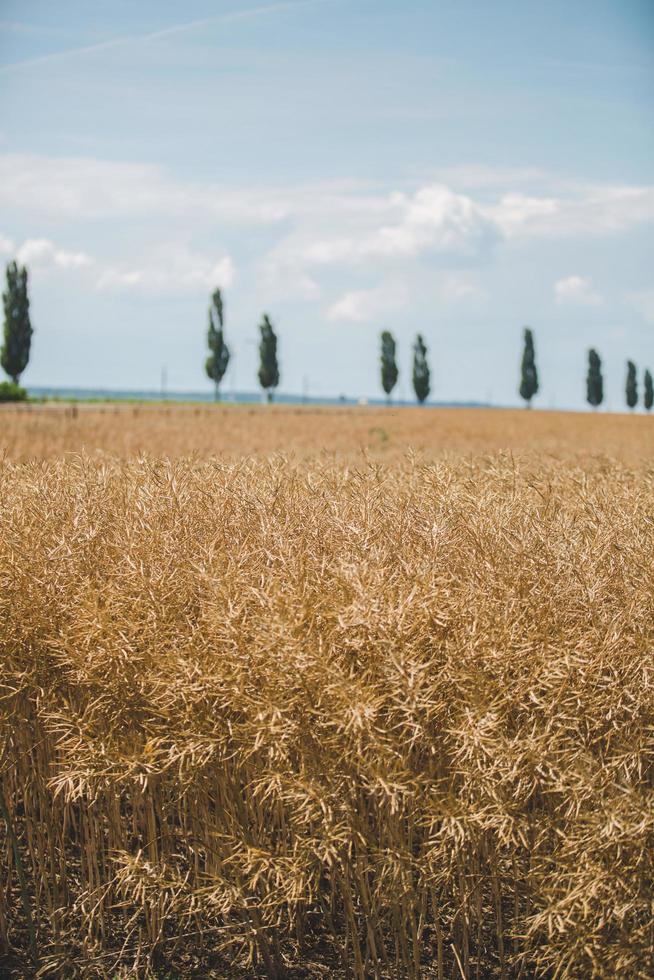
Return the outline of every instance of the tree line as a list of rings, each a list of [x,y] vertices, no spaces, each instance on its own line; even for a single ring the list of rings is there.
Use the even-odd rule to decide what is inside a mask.
[[[209,310],[208,345],[210,353],[205,365],[206,373],[215,384],[215,399],[219,400],[219,387],[228,366],[230,354],[224,339],[224,309],[221,291],[217,289],[212,296]],[[277,338],[268,315],[264,314],[260,329],[260,365],[258,375],[260,384],[271,401],[280,376],[277,355]],[[539,378],[536,362],[533,331],[525,326],[520,376],[519,394],[528,408],[539,389]],[[384,329],[380,336],[380,374],[381,386],[389,403],[399,377],[399,368],[397,362],[397,343],[391,332]],[[428,350],[422,335],[417,334],[412,349],[412,382],[416,399],[420,405],[427,400],[431,390],[431,377],[428,359]],[[595,410],[604,400],[604,388],[601,359],[595,349],[591,348],[588,353],[588,370],[586,384],[588,402]],[[633,361],[627,360],[626,405],[632,410],[638,403],[637,371]],[[652,373],[646,368],[643,379],[643,405],[650,412],[654,401]]]
[[[205,362],[206,375],[214,382],[214,400],[218,401],[220,397],[220,385],[230,362],[230,352],[224,337],[224,305],[220,289],[216,289],[212,295],[209,308],[207,342],[210,353]],[[259,346],[259,363],[258,377],[260,385],[266,393],[268,402],[273,401],[274,391],[279,383],[280,375],[277,351],[277,337],[272,324],[267,314],[263,314],[262,320],[259,326],[260,337]]]
[[[533,332],[527,326],[524,330],[524,340],[519,393],[529,408],[531,404],[531,400],[539,389],[538,373],[536,368]],[[586,400],[593,409],[597,409],[604,400],[604,384],[601,357],[593,347],[588,350],[588,361],[586,379]],[[638,388],[637,369],[633,360],[628,360],[625,387],[625,399],[628,409],[632,410],[638,405]],[[649,413],[654,403],[654,390],[652,374],[649,369],[645,369],[643,376],[643,406]]]
[[[29,361],[33,330],[30,319],[27,268],[14,261],[6,265],[6,287],[3,293],[4,324],[2,346],[0,350],[0,365],[11,380],[0,383],[0,401],[23,400],[28,396],[18,383]],[[230,352],[225,339],[224,322],[224,303],[221,290],[216,288],[211,297],[208,315],[207,343],[209,354],[205,362],[205,372],[214,385],[215,400],[220,398],[220,386],[229,365]],[[280,379],[277,335],[268,314],[263,314],[259,328],[259,357],[258,380],[268,400],[272,401]],[[519,393],[528,408],[539,389],[539,380],[532,329],[525,327]],[[412,347],[412,384],[418,404],[424,404],[431,390],[431,376],[428,358],[428,350],[422,335],[418,333]],[[389,403],[399,378],[396,341],[391,332],[385,329],[380,336],[380,373],[381,385]],[[605,400],[601,358],[595,349],[588,350],[588,364],[586,380],[586,395],[588,403],[595,409]],[[633,361],[628,360],[625,393],[626,404],[632,410],[637,406],[639,397],[637,368]],[[654,388],[651,371],[646,369],[643,375],[643,405],[648,412],[654,404]]]

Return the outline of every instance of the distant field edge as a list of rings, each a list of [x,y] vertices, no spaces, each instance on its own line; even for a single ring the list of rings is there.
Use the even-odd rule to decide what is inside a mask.
[[[172,391],[166,392],[130,389],[76,388],[31,386],[27,388],[30,399],[41,401],[104,403],[113,402],[167,404],[201,403],[226,405],[241,404],[267,404],[258,392],[228,392],[216,403],[211,392],[183,391]],[[385,399],[319,396],[306,396],[282,393],[277,393],[273,404],[300,406],[338,406],[361,407],[365,405],[383,406],[387,404]],[[465,401],[429,401],[424,407],[442,407],[487,408],[504,406],[493,406],[486,402]],[[394,399],[389,407],[417,407],[415,400]]]

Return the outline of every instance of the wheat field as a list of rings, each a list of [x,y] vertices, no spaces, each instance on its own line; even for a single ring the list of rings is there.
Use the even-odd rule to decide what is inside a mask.
[[[9,977],[172,977],[647,978],[654,972],[654,424],[649,418],[498,411],[119,408],[3,411],[0,528],[0,973]]]
[[[129,457],[145,454],[170,457],[206,456],[237,460],[246,455],[268,456],[276,452],[304,459],[322,453],[351,459],[365,452],[385,461],[405,456],[409,449],[432,458],[450,453],[479,455],[500,450],[522,453],[537,452],[555,457],[600,454],[632,462],[654,457],[654,425],[651,417],[604,414],[498,410],[375,407],[347,408],[338,407],[226,405],[62,405],[0,406],[0,450],[16,461],[59,458],[62,454],[83,451],[96,456],[105,454]]]

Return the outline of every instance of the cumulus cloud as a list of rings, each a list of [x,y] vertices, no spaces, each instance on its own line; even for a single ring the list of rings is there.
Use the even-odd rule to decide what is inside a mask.
[[[113,264],[97,261],[84,251],[70,251],[59,247],[49,238],[28,238],[17,250],[12,240],[0,235],[0,253],[14,254],[19,262],[37,270],[83,270],[93,267],[95,285],[100,289],[158,291],[167,293],[190,292],[199,289],[227,288],[233,284],[236,273],[234,261],[230,255],[214,256],[196,253],[183,248],[161,246],[148,251],[148,261],[142,263],[136,262],[130,266]]]
[[[627,295],[627,299],[630,304],[642,317],[646,322],[654,324],[654,289],[643,290],[632,292]]]
[[[573,275],[556,281],[554,288],[557,303],[586,306],[600,306],[603,302],[602,296],[593,288],[590,278]]]
[[[397,282],[386,283],[368,289],[354,290],[346,293],[330,307],[327,315],[330,320],[343,320],[363,323],[380,318],[388,314],[404,309],[408,301],[408,290],[405,283]]]
[[[397,224],[383,227],[368,241],[367,247],[372,255],[412,257],[425,250],[469,254],[476,251],[490,238],[496,237],[494,228],[471,198],[454,192],[442,185],[433,185],[422,188],[412,197],[394,195],[394,202],[405,211],[402,218]]]
[[[136,290],[165,292],[191,292],[197,289],[227,288],[232,285],[236,272],[234,263],[230,255],[224,255],[219,260],[179,249],[168,249],[155,256],[150,263],[136,268],[108,267],[100,275],[97,281],[98,288],[113,290]]]
[[[87,253],[80,251],[73,252],[57,248],[51,240],[44,238],[27,239],[16,253],[18,261],[27,265],[40,267],[55,266],[66,269],[87,267],[93,264],[93,260]]]
[[[413,196],[395,192],[389,198],[389,209],[397,215],[396,220],[359,236],[337,237],[316,241],[305,248],[304,257],[309,263],[324,264],[339,263],[372,259],[410,259],[427,252],[467,255],[476,253],[497,235],[492,222],[485,217],[477,205],[467,196],[455,193],[443,185],[430,185],[419,189]]]
[[[74,227],[76,235],[89,221],[89,250],[95,257],[94,280],[102,289],[184,291],[231,284],[236,270],[229,254],[207,255],[206,241],[214,241],[217,225],[236,255],[239,233],[256,279],[256,290],[267,300],[317,301],[340,271],[371,276],[378,267],[386,274],[408,276],[428,269],[434,280],[434,299],[449,303],[470,301],[485,294],[465,275],[498,247],[519,247],[524,241],[578,239],[622,234],[654,220],[654,186],[581,184],[552,180],[540,171],[466,167],[440,172],[439,179],[412,186],[345,180],[295,185],[250,187],[177,177],[160,166],[75,157],[61,159],[22,154],[0,154],[0,208],[31,223],[42,215],[56,241]],[[67,251],[47,238],[34,237],[20,247],[21,260],[42,267],[82,270],[94,261],[86,251]],[[357,289],[354,281],[351,290],[330,307],[329,316],[357,321],[369,316],[376,290]],[[597,305],[602,298],[584,278],[571,276],[555,285],[557,300]],[[129,241],[129,258],[102,242],[103,226],[110,227],[107,241]],[[158,247],[161,242],[188,242],[195,251]],[[0,237],[0,253],[16,254],[13,241]],[[256,226],[266,228],[258,237],[252,230]],[[69,224],[54,232],[58,222]]]
[[[349,261],[353,255],[412,256],[426,249],[461,251],[474,250],[486,236],[525,237],[614,234],[654,220],[654,187],[649,185],[573,184],[550,180],[541,170],[499,169],[471,166],[440,171],[440,182],[427,182],[410,193],[403,191],[390,192],[377,184],[346,180],[278,187],[250,187],[178,178],[160,166],[83,157],[58,158],[29,154],[1,154],[0,159],[0,205],[10,209],[20,203],[21,210],[74,220],[105,218],[118,219],[158,216],[273,224],[293,219],[330,224],[332,233],[336,222],[348,226],[348,232],[311,240],[307,259],[318,262]],[[483,198],[455,192],[452,185],[484,193]],[[541,195],[518,190],[520,184],[541,187]],[[500,195],[489,203],[488,194]]]
[[[654,187],[587,186],[569,185],[559,188],[560,193],[535,195],[513,192],[504,194],[494,203],[482,203],[469,194],[457,193],[445,185],[433,183],[420,188],[412,194],[397,192],[389,194],[383,202],[376,194],[372,199],[375,205],[366,210],[356,206],[364,191],[353,192],[350,212],[347,207],[347,197],[341,198],[338,216],[329,210],[309,216],[297,211],[295,229],[274,247],[268,258],[269,265],[279,270],[292,268],[299,281],[306,270],[332,266],[367,267],[385,261],[410,261],[425,257],[445,265],[468,265],[471,260],[483,258],[498,243],[536,239],[560,239],[608,236],[624,233],[643,223],[654,223]],[[578,292],[578,302],[598,303],[598,294]],[[316,233],[315,228],[322,225],[327,233]]]

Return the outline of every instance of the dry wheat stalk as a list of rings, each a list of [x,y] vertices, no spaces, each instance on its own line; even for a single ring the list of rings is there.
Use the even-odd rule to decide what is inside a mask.
[[[500,976],[647,977],[654,969],[654,469],[605,459],[561,460],[499,454],[426,463],[415,457],[384,464],[346,461],[103,459],[81,456],[24,465],[5,462],[0,471],[0,737],[6,749],[1,768],[2,792],[28,874],[40,959],[57,976],[143,975],[158,957],[174,962],[188,942],[236,967],[281,977],[289,962],[309,962],[329,950],[356,977]],[[0,943],[17,948],[26,941],[15,862],[6,836],[0,845]]]

